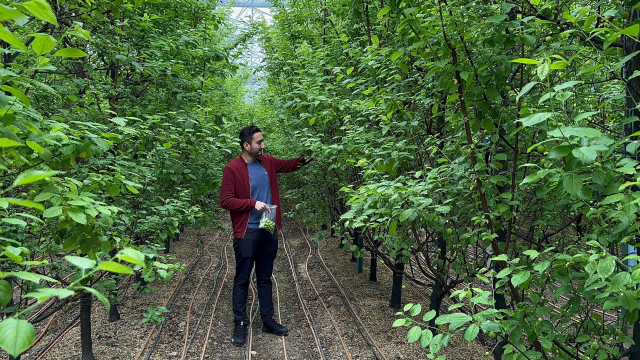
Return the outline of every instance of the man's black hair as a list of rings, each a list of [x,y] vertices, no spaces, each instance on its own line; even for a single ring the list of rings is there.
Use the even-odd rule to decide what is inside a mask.
[[[249,143],[251,145],[253,138],[254,134],[255,134],[262,131],[257,127],[258,126],[252,125],[244,128],[240,131],[239,136],[240,141],[239,142],[242,149],[243,147],[244,142],[245,143]]]

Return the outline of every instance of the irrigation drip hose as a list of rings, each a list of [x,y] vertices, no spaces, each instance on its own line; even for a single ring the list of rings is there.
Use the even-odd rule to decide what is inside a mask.
[[[355,323],[363,338],[368,345],[375,356],[377,360],[388,360],[381,352],[376,345],[372,339],[369,339],[370,335],[367,336],[368,332],[363,326],[354,311],[346,295],[331,272],[328,269],[316,252],[312,244],[312,249],[314,249],[312,252],[313,255],[320,264],[334,284],[334,285],[340,294],[343,298],[346,306],[353,318]],[[310,241],[304,233],[301,226],[300,227],[301,233],[307,242],[310,243]]]
[[[300,300],[308,316],[307,318],[310,322],[315,339],[318,350],[320,353],[323,360],[327,360],[323,350],[320,340],[318,330],[310,310],[307,305],[306,301],[304,299],[300,285],[297,276],[295,269],[295,265],[291,250],[283,229],[282,228],[281,233],[284,240],[284,246],[288,256],[297,292]]]
[[[185,275],[178,286],[176,290],[170,299],[168,304],[166,307],[167,310],[170,310],[180,290],[188,278],[193,269],[198,263],[202,256],[204,252],[204,241],[203,244],[200,248],[199,254],[197,258],[189,268],[185,274]],[[149,360],[154,351],[156,347],[163,329],[165,323],[167,319],[166,316],[164,320],[160,326],[156,338],[145,360]]]
[[[280,306],[280,302],[279,291],[277,282],[276,277],[272,275],[273,282],[275,286],[276,290],[277,305],[278,313],[278,320],[281,324],[282,323]],[[284,360],[288,360],[286,349],[285,338],[284,335],[282,338],[281,336],[283,347]]]
[[[318,299],[322,304],[325,310],[329,316],[332,324],[341,343],[343,347],[346,356],[347,356],[348,360],[352,360],[351,356],[348,350],[345,342],[332,315],[327,306],[323,300],[317,288],[311,279],[310,273],[308,267],[310,261],[305,261],[305,271],[307,275],[309,281],[314,291],[318,297]],[[309,249],[309,254],[308,259],[314,250],[312,245],[308,240],[307,242]],[[319,245],[318,250],[319,252]]]
[[[221,272],[224,264],[226,263],[226,259],[224,255],[224,251],[231,239],[230,234],[227,241],[221,249],[220,258],[220,267],[218,271],[215,276],[213,285],[209,294],[208,299],[205,304],[191,336],[185,348],[181,359],[185,359],[185,357],[188,352],[192,342],[198,330],[204,315],[213,296],[216,288],[218,279]]]
[[[259,308],[259,300],[250,320],[249,326],[249,330],[247,334],[246,348],[245,359],[247,360],[251,360],[252,334],[253,324],[257,315]],[[254,303],[257,298],[257,289],[253,281],[253,277],[255,273],[255,266],[252,270],[252,273],[250,277],[250,283],[252,290],[253,295],[252,304],[252,308]]]
[[[78,312],[78,315],[69,322],[65,328],[46,345],[33,359],[33,360],[37,360],[47,352],[55,343],[58,339],[62,336],[71,328],[75,325],[76,321],[80,318],[80,314]]]
[[[226,267],[225,274],[223,278],[217,295],[214,303],[211,315],[207,332],[205,339],[209,339],[209,337],[214,317],[215,313],[216,306],[223,289],[224,284],[226,280],[227,275],[229,271],[229,263],[230,262],[226,261]],[[208,342],[209,341],[205,341],[201,351],[200,360],[204,360]],[[224,249],[225,259],[227,259],[227,245],[222,249]]]

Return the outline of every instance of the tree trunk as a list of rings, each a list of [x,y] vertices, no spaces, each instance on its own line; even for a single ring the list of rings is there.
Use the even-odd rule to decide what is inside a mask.
[[[376,282],[377,282],[377,254],[376,252],[372,250],[371,253],[371,257],[370,272],[369,281]]]
[[[354,233],[352,243],[353,245],[357,245],[358,232],[354,228]],[[350,261],[355,263],[356,261],[357,263],[357,259],[352,250],[352,256]]]
[[[117,301],[118,285],[117,281],[114,280],[115,285],[114,289],[110,291],[110,295],[111,299],[110,302],[110,306],[108,320],[110,322],[114,322],[120,320],[120,316],[119,312],[117,308]],[[117,249],[112,249],[109,253],[111,258],[115,257],[116,253],[117,253]],[[115,276],[114,272],[108,275],[113,279]]]
[[[164,254],[169,254],[170,252],[171,237],[169,236],[166,237],[164,245],[165,251],[164,249]]]
[[[390,303],[390,307],[397,310],[401,308],[402,284],[403,277],[402,273],[398,274],[394,271],[393,276],[392,291]],[[401,262],[402,256],[400,253],[396,258],[396,264],[394,265],[396,270],[404,272],[404,263]]]
[[[82,360],[95,360],[93,353],[92,347],[91,328],[91,316],[92,298],[92,294],[86,291],[82,293],[81,301],[80,314],[81,338]]]

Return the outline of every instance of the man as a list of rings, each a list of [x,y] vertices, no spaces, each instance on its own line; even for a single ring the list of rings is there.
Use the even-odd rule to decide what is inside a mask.
[[[278,183],[276,173],[295,171],[309,162],[301,158],[284,160],[263,154],[264,139],[259,128],[254,125],[241,129],[239,136],[242,153],[224,168],[220,197],[220,203],[223,208],[230,211],[233,228],[236,265],[236,272],[233,289],[233,308],[235,327],[231,342],[237,346],[244,346],[249,319],[246,310],[251,271],[254,264],[256,276],[261,316],[263,323],[262,331],[280,336],[288,335],[288,329],[273,319],[274,313],[271,276],[278,247],[278,231],[281,227],[281,214]],[[273,234],[259,228],[261,212],[269,211],[269,204],[276,205],[276,229]]]

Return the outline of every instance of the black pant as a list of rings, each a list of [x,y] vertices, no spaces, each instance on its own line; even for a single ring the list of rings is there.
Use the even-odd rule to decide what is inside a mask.
[[[236,262],[236,272],[234,280],[233,293],[233,304],[234,322],[249,321],[246,310],[248,298],[248,289],[250,282],[251,271],[255,262],[255,270],[257,281],[257,286],[260,309],[262,319],[266,320],[274,316],[274,309],[272,297],[272,283],[271,279],[274,261],[278,248],[278,242],[277,229],[272,236],[267,230],[246,228],[244,239],[234,238],[234,247]]]

